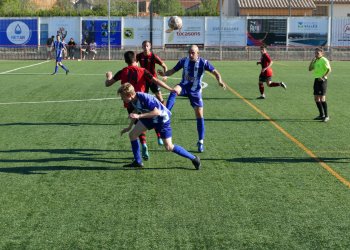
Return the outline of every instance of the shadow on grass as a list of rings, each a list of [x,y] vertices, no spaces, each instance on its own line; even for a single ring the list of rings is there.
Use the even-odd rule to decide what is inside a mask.
[[[241,158],[237,158],[227,159],[228,162],[249,163],[312,163],[317,162],[314,158],[308,157],[301,158],[291,157],[239,157]],[[346,157],[326,157],[324,158],[318,158],[322,161],[326,163],[350,163],[350,158]],[[220,160],[218,159],[206,159],[209,160]]]
[[[24,166],[4,167],[0,167],[0,172],[6,173],[29,174],[47,174],[48,171],[70,171],[74,170],[85,171],[125,171],[129,170],[138,171],[141,169],[126,168],[122,166],[132,161],[132,157],[103,157],[103,155],[108,154],[128,153],[132,155],[131,150],[110,150],[88,149],[17,149],[13,150],[1,150],[0,154],[25,153],[40,153],[57,154],[53,157],[29,159],[14,159],[10,157],[5,160],[3,156],[0,160],[0,165],[7,164],[26,163],[29,165],[32,163],[37,164],[52,164],[65,162],[71,164],[72,166],[65,165],[49,166]],[[172,167],[148,167],[145,162],[146,167],[141,170],[166,170],[173,169],[192,170],[190,160],[188,167],[178,167],[180,166]],[[96,166],[73,166],[72,163],[77,161],[84,162],[89,162],[100,163],[108,166],[107,167],[103,166],[100,167]]]
[[[4,126],[108,126],[121,125],[125,123],[115,123],[111,124],[105,123],[92,123],[70,122],[52,123],[43,123],[37,122],[39,123],[25,122],[18,122],[14,123],[0,123],[0,127],[2,126],[6,127]]]
[[[308,123],[315,122],[319,122],[321,121],[316,121],[312,119],[303,119],[289,118],[273,119],[269,120],[264,118],[205,118],[205,121],[208,122],[268,122],[272,121],[277,122],[310,122]],[[186,119],[181,119],[179,120],[188,121],[196,121],[196,119],[194,118],[188,118]]]

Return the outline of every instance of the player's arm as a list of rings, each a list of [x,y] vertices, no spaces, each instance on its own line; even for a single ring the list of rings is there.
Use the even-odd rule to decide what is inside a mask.
[[[312,71],[314,69],[314,65],[316,61],[317,58],[315,56],[311,61],[309,65],[309,71]]]
[[[152,111],[145,113],[138,114],[134,113],[131,113],[129,116],[130,118],[135,119],[141,119],[152,118],[160,115],[161,113],[161,111],[155,107]]]
[[[157,72],[159,75],[164,77],[165,76],[170,76],[174,74],[176,72],[174,68],[169,70],[168,70],[164,72],[158,69]]]
[[[272,60],[271,60],[268,65],[264,68],[262,68],[261,72],[265,72],[268,68],[272,66],[273,62]]]
[[[121,130],[121,135],[123,135],[125,133],[130,131],[134,124],[135,123],[135,119],[130,119],[130,121],[129,126]]]
[[[211,72],[213,75],[214,75],[219,85],[220,86],[225,89],[226,89],[226,85],[224,81],[223,81],[221,76],[219,72],[215,69]]]
[[[172,92],[175,90],[162,81],[160,79],[153,77],[151,81],[151,82],[160,86],[163,88],[164,88],[170,91],[171,92]]]
[[[105,86],[108,87],[112,86],[117,80],[115,80],[111,71],[107,71],[109,72],[106,72],[106,75]]]

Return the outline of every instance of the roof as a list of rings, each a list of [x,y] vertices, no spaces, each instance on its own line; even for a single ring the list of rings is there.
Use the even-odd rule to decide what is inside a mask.
[[[314,0],[314,3],[317,4],[331,4],[332,2],[332,0]],[[333,0],[333,3],[336,4],[350,4],[350,0]]]
[[[287,0],[238,0],[238,4],[239,8],[268,8],[268,9],[275,8],[281,9],[282,8],[289,8],[289,3],[293,9],[299,9],[297,8],[304,9],[315,9],[316,7],[313,0],[299,0],[295,1]]]
[[[180,4],[186,9],[189,9],[200,5],[202,1],[200,0],[179,0]]]

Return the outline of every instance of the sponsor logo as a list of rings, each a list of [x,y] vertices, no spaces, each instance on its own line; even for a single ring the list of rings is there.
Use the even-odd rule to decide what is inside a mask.
[[[350,24],[346,24],[344,27],[344,31],[343,29],[344,34],[349,35],[350,35]]]
[[[8,25],[6,32],[8,40],[12,43],[17,45],[26,44],[30,40],[31,36],[31,32],[27,24],[21,21],[14,21]]]

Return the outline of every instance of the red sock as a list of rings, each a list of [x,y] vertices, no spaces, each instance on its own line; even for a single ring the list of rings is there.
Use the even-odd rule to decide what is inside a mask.
[[[274,87],[281,86],[280,83],[276,82],[271,82],[269,86],[270,87]]]
[[[265,94],[264,93],[264,85],[263,84],[259,84],[259,90],[261,95]]]
[[[145,133],[141,133],[141,136],[140,134],[139,138],[141,144],[146,144],[146,134]]]

